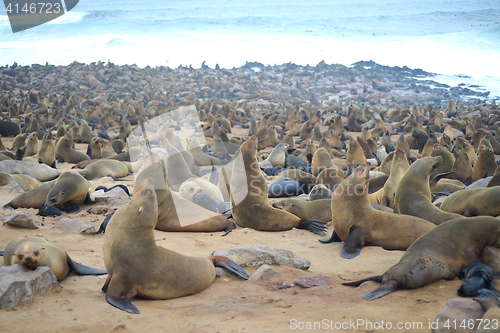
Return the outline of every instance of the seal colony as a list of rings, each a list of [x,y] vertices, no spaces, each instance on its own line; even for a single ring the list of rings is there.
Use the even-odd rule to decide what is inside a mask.
[[[197,293],[214,283],[216,266],[225,267],[247,279],[246,273],[235,263],[219,257],[188,257],[155,245],[158,233],[183,231],[178,238],[191,232],[213,233],[252,228],[256,233],[272,231],[276,238],[291,229],[304,229],[320,235],[326,232],[328,222],[333,220],[332,236],[322,242],[342,242],[339,253],[321,245],[319,252],[341,266],[346,258],[364,257],[367,246],[379,246],[387,250],[407,250],[398,264],[382,275],[346,284],[354,286],[368,280],[380,282],[381,286],[363,298],[372,300],[399,289],[417,289],[437,280],[456,278],[463,267],[483,260],[485,248],[500,247],[497,225],[497,213],[497,161],[500,150],[500,111],[495,101],[476,100],[480,93],[463,88],[451,88],[415,78],[432,74],[417,70],[385,67],[367,61],[348,67],[321,62],[316,66],[281,65],[255,68],[255,63],[232,69],[177,67],[140,68],[103,63],[81,64],[76,62],[66,66],[32,66],[0,68],[0,135],[0,167],[3,183],[15,182],[27,192],[9,196],[8,207],[40,208],[44,204],[65,208],[70,216],[74,211],[72,204],[87,206],[94,187],[107,175],[129,187],[133,199],[109,218],[101,245],[108,278],[104,284],[105,298],[111,305],[128,312],[139,313],[131,298],[168,299]],[[469,189],[465,186],[492,176],[481,189]],[[407,277],[407,270],[418,270],[419,276]],[[465,254],[448,250],[454,246],[465,250]],[[66,172],[68,164],[83,170]],[[449,196],[439,207],[437,196]],[[78,271],[67,258],[65,267]],[[11,253],[8,242],[0,246]]]

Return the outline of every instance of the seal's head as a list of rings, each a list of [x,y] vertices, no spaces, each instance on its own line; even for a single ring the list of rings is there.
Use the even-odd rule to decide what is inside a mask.
[[[26,242],[12,255],[16,257],[14,259],[12,262],[14,263],[16,262],[25,267],[31,269],[36,269],[41,261],[41,253],[44,249],[37,244],[36,243]]]

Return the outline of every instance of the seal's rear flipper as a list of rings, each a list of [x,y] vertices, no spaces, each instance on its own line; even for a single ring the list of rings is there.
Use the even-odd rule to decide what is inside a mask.
[[[347,259],[351,259],[359,255],[360,251],[363,246],[361,242],[362,238],[362,230],[359,228],[353,228],[350,232],[341,250],[341,256]]]
[[[363,279],[355,281],[342,283],[342,285],[348,286],[352,286],[357,287],[363,283],[369,281],[371,281],[381,283],[382,281],[382,276],[380,275],[378,276],[373,276]]]
[[[109,222],[109,221],[115,212],[114,212],[105,217],[105,218],[100,226],[99,230],[97,231],[95,235],[104,234],[105,232],[105,230]]]
[[[321,221],[322,220],[310,219],[304,219],[306,220],[301,220],[297,228],[301,229],[305,229],[313,233],[320,235],[325,235],[327,227],[326,226],[327,222]]]
[[[319,241],[326,244],[327,243],[340,242],[342,241],[336,233],[335,230],[334,230],[331,237],[329,238],[324,238],[317,240]]]
[[[246,280],[249,278],[249,275],[244,271],[242,267],[235,262],[228,258],[223,256],[210,256],[214,264],[214,266],[224,268],[233,273],[241,277]]]
[[[129,286],[127,282],[120,274],[115,271],[113,275],[112,279],[108,279],[103,287],[103,290],[106,289],[106,301],[113,306],[121,310],[131,313],[135,314],[139,314],[140,312],[131,302],[126,296],[130,290]]]
[[[439,180],[447,176],[456,173],[454,172],[445,172],[443,173],[437,174],[431,179],[429,183],[432,185],[432,184],[436,184]]]
[[[77,274],[80,275],[102,275],[107,274],[107,270],[97,269],[86,266],[76,262],[70,258],[68,254],[67,255],[66,253],[68,266]]]
[[[397,289],[397,285],[396,281],[392,280],[390,280],[373,291],[364,295],[362,299],[368,300],[370,301],[375,299],[380,298],[396,290]]]

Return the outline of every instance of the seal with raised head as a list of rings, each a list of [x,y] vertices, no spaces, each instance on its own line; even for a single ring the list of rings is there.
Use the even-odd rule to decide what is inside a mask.
[[[360,252],[362,247],[366,245],[380,246],[387,250],[405,250],[418,238],[427,232],[435,228],[434,224],[416,217],[391,213],[374,209],[368,199],[369,163],[365,162],[355,169],[353,173],[336,188],[331,199],[331,208],[334,231],[330,239],[320,239],[324,243],[339,241],[345,241],[341,251],[341,256],[348,259],[356,257]]]
[[[33,270],[40,266],[48,266],[53,272],[59,282],[64,279],[71,270],[75,271],[79,275],[102,275],[107,273],[106,270],[97,269],[85,266],[74,261],[70,257],[65,251],[53,244],[42,238],[36,237],[23,238],[15,239],[9,242],[6,247],[3,255],[5,264],[10,265],[19,264],[25,267]]]
[[[73,138],[70,131],[66,135],[60,138],[56,145],[56,149],[55,154],[57,158],[58,162],[62,163],[63,162],[71,163],[75,164],[84,160],[90,159],[90,157],[84,153],[78,151],[73,148]]]
[[[487,245],[500,249],[500,220],[492,217],[479,216],[481,217],[463,218],[455,219],[444,223],[431,230],[415,241],[406,251],[399,262],[382,275],[375,276],[352,282],[342,284],[349,286],[358,286],[366,281],[373,281],[381,283],[380,287],[371,292],[364,295],[362,299],[371,300],[382,297],[398,289],[416,289],[442,279],[451,280],[458,276],[463,267],[480,261],[480,253]]]
[[[430,174],[442,163],[442,156],[435,157],[426,157],[419,159],[412,164],[401,179],[396,190],[394,205],[394,211],[400,214],[410,215],[422,218],[437,225],[449,220],[462,217],[462,215],[444,212],[431,203],[431,192],[429,182]]]
[[[269,203],[267,193],[268,193],[267,184],[258,164],[256,157],[257,138],[253,135],[249,140],[242,144],[239,153],[235,158],[230,182],[231,192],[232,215],[236,223],[242,227],[248,227],[256,230],[269,231],[280,231],[289,230],[295,228],[305,229],[318,234],[324,234],[325,230],[325,222],[319,220],[305,219],[305,220],[285,211],[272,207]]]
[[[206,258],[186,256],[156,245],[154,230],[158,214],[157,201],[152,179],[146,179],[137,189],[130,202],[118,209],[111,218],[106,229],[103,245],[104,264],[108,273],[108,277],[102,289],[106,294],[106,300],[112,305],[124,311],[132,313],[139,313],[138,309],[131,303],[130,299],[136,296],[152,299],[169,299],[198,293],[211,285],[215,278],[215,266],[224,267],[247,280],[248,276],[239,265],[225,257],[213,256]]]

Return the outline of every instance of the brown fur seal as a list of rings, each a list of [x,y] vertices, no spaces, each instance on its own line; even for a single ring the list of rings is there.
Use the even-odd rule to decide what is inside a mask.
[[[70,204],[82,205],[87,198],[90,186],[86,179],[78,173],[70,172],[64,172],[54,183],[54,184],[47,195],[45,205],[59,207],[64,210],[69,209],[73,209],[73,207],[69,208]]]
[[[174,190],[178,191],[182,183],[187,180],[196,177],[189,171],[189,167],[185,161],[181,153],[176,148],[169,144],[168,150],[168,156],[166,160],[167,172],[168,173],[167,177],[168,183]]]
[[[272,166],[278,168],[283,168],[285,165],[285,157],[288,146],[287,144],[283,143],[279,143],[271,152],[267,158],[266,160],[271,163]]]
[[[472,175],[472,168],[469,161],[468,155],[461,150],[455,150],[455,161],[452,168],[452,174],[450,177],[451,179],[455,179],[460,181],[466,185],[468,185],[471,183]]]
[[[380,287],[371,292],[364,295],[362,299],[373,300],[399,289],[413,289],[422,287],[442,279],[451,280],[458,276],[462,267],[475,263],[480,261],[480,252],[487,246],[500,247],[500,220],[490,217],[460,218],[446,222],[431,230],[415,241],[406,251],[399,262],[382,275],[370,277],[357,281],[342,284],[350,286],[357,286],[366,281],[373,281],[381,283]]]
[[[219,159],[208,155],[204,153],[203,152],[198,141],[194,138],[192,139],[187,139],[188,145],[188,151],[190,152],[193,157],[196,164],[197,165],[202,166],[219,165],[221,164]]]
[[[474,300],[480,303],[485,312],[482,319],[479,323],[476,333],[497,333],[500,331],[500,327],[497,325],[500,321],[500,302],[495,292],[487,289],[479,289],[479,296],[475,297]]]
[[[326,150],[325,148],[321,148],[317,149],[313,156],[311,164],[311,172],[314,176],[318,176],[320,172],[324,169],[333,167],[334,165],[330,156]]]
[[[166,172],[163,160],[158,160],[152,159],[151,162],[147,162],[137,174],[135,180],[134,193],[139,190],[138,184],[141,184],[145,179],[153,177],[155,186],[155,191],[158,204],[158,216],[156,229],[164,231],[208,232],[221,231],[229,231],[234,229],[234,223],[220,215],[207,210],[202,207],[171,192],[167,186]]]
[[[347,161],[347,165],[351,167],[353,166],[357,166],[367,161],[362,148],[359,143],[357,139],[351,139],[350,141],[349,148],[347,151],[346,157]]]
[[[124,311],[135,313],[140,313],[130,300],[134,295],[150,299],[167,299],[189,295],[197,293],[211,285],[215,278],[215,266],[224,267],[246,279],[249,277],[240,266],[227,258],[218,256],[212,256],[207,259],[199,257],[190,257],[169,250],[156,245],[154,230],[158,214],[157,200],[152,180],[148,179],[138,187],[131,201],[117,210],[110,220],[106,229],[103,245],[103,251],[105,266],[108,273],[108,277],[102,289],[106,294],[106,300],[112,305]]]
[[[402,215],[376,210],[371,206],[368,199],[369,163],[365,163],[354,170],[354,172],[337,187],[331,199],[331,208],[334,231],[330,239],[323,239],[319,241],[327,243],[341,240],[345,242],[341,251],[341,256],[348,259],[358,256],[363,246],[367,245],[380,246],[387,250],[405,250],[419,237],[435,227],[433,224],[417,217]]]
[[[391,171],[387,180],[384,184],[382,188],[375,192],[368,195],[369,202],[380,204],[392,208],[394,207],[394,199],[397,187],[401,179],[409,168],[409,165],[403,150],[397,149],[394,156],[391,166]]]
[[[400,181],[395,194],[394,211],[400,214],[410,215],[422,218],[435,224],[439,224],[449,220],[461,217],[461,215],[449,213],[443,211],[432,204],[431,199],[431,192],[429,182],[429,176],[440,164],[443,161],[440,155],[435,157],[429,157],[421,158],[412,164]]]
[[[443,211],[460,214],[467,217],[472,216],[486,215],[494,217],[500,215],[500,187],[496,186],[495,187],[466,189],[454,192],[444,200],[440,207]]]
[[[102,275],[107,273],[106,271],[85,266],[74,261],[70,257],[65,251],[44,239],[37,237],[28,237],[11,240],[7,245],[4,252],[4,261],[7,266],[16,264],[17,263],[25,267],[33,270],[40,266],[48,266],[52,271],[56,277],[58,282],[64,279],[71,269],[79,275]]]
[[[328,169],[323,169],[318,176],[316,182],[316,184],[321,184],[326,186],[329,190],[334,191],[337,186],[344,180],[344,176],[342,172],[337,168],[326,168]]]
[[[38,142],[39,142],[38,138],[37,133],[33,132],[28,136],[27,141],[25,148],[24,156],[32,156],[37,154],[39,149],[38,146]]]
[[[324,185],[322,184],[316,184],[311,190],[308,195],[308,197],[309,201],[313,201],[323,199],[331,199],[333,192]]]
[[[75,164],[84,160],[90,159],[91,158],[87,155],[74,149],[73,148],[73,138],[70,132],[64,136],[60,138],[56,145],[56,152],[55,152],[58,162],[62,163],[63,162],[71,163]]]
[[[232,214],[235,221],[238,225],[264,231],[280,231],[289,230],[295,228],[305,229],[318,234],[324,234],[325,224],[323,221],[315,220],[305,220],[301,219],[296,216],[285,211],[274,208],[269,204],[267,183],[259,167],[256,157],[257,138],[253,136],[241,146],[239,154],[235,158],[230,182],[231,194]]]
[[[53,139],[52,141],[52,135],[49,131],[49,133],[45,135],[43,139],[40,147],[38,151],[38,157],[39,161],[45,164],[54,168],[55,168],[55,144]]]
[[[489,182],[487,186],[488,187],[499,186],[500,184],[500,166],[498,166],[495,171],[494,175],[493,176]]]
[[[85,179],[90,180],[94,179],[108,176],[116,178],[121,178],[127,176],[129,171],[126,165],[122,162],[116,160],[110,159],[102,159],[94,162],[87,166],[79,172]]]
[[[315,185],[317,180],[317,178],[310,173],[303,171],[299,169],[288,169],[283,171],[280,175],[284,178],[291,178],[311,187]]]
[[[331,199],[322,199],[311,201],[307,201],[299,199],[284,199],[280,201],[273,203],[273,207],[278,208],[293,214],[302,219],[313,219],[328,222],[332,220],[332,214],[329,208]]]
[[[0,172],[0,186],[2,186],[6,184],[11,181],[13,181],[17,183],[24,191],[28,191],[35,188],[39,186],[40,182],[35,179],[27,175],[21,174],[15,174],[11,175],[5,172],[1,171]]]
[[[38,209],[45,203],[47,196],[54,184],[55,180],[46,182],[33,189],[30,190],[17,196],[4,206],[4,209],[31,208]]]
[[[485,177],[492,176],[495,172],[497,166],[494,153],[490,148],[486,147],[481,147],[479,151],[472,170],[472,177],[471,181],[472,183],[480,179]]]

